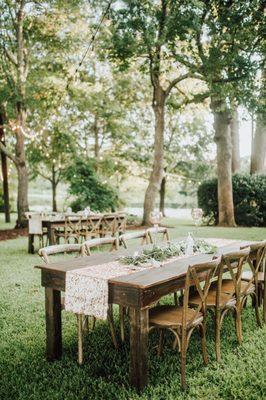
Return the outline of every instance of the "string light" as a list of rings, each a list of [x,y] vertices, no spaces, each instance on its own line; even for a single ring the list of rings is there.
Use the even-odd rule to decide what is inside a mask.
[[[19,133],[18,132],[22,133],[25,137],[31,140],[32,140],[38,136],[38,132],[34,132],[28,133],[21,125],[16,123],[12,121],[9,122],[9,123],[11,131],[15,132]],[[43,133],[44,129],[42,128],[40,131],[40,133]]]

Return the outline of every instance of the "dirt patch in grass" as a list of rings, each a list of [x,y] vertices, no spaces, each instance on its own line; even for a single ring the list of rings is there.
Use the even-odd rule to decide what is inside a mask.
[[[0,241],[11,240],[9,239],[14,239],[20,236],[27,236],[28,234],[28,230],[27,228],[19,229],[14,229],[16,228],[12,229],[0,230]]]

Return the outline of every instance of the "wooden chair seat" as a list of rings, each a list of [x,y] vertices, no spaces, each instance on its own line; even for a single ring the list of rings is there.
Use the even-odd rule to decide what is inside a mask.
[[[222,292],[229,294],[234,294],[235,292],[235,287],[234,282],[230,279],[223,279],[221,288]],[[243,280],[243,281],[240,282],[240,294],[242,293],[247,294],[251,293],[255,291],[255,285],[249,285],[248,282],[247,282]],[[211,290],[216,290],[217,286],[217,284],[216,282],[211,285]]]
[[[235,306],[236,302],[236,301],[235,297],[230,294],[226,293],[221,293],[220,298],[220,306],[224,308],[224,307],[228,307],[229,308]],[[206,298],[206,303],[205,303],[207,307],[216,307],[216,296],[217,298],[216,290],[210,290]],[[198,305],[200,304],[202,300],[198,294],[194,295],[192,295],[189,299],[189,305],[194,305],[192,306]]]
[[[241,279],[244,281],[249,281],[254,278],[253,277],[252,271],[244,271],[242,274]],[[264,282],[264,272],[260,272],[259,270],[258,275],[258,282]]]
[[[179,307],[171,305],[161,305],[150,309],[149,314],[149,320],[150,326],[155,326],[159,328],[177,328],[178,326],[182,326],[183,307]],[[199,324],[203,321],[203,314],[199,312],[197,316],[197,310],[188,307],[187,312],[187,325],[191,326],[195,326]],[[193,323],[190,325],[190,321]]]

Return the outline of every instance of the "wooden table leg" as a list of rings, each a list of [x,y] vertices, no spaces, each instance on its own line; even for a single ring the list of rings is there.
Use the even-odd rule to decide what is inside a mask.
[[[55,245],[56,243],[55,234],[55,230],[51,225],[50,223],[47,227],[47,229],[48,241],[49,245]]]
[[[45,287],[45,300],[46,322],[46,356],[47,360],[52,361],[61,358],[62,352],[62,338],[61,315],[61,292],[54,289]]]
[[[29,234],[28,237],[28,253],[33,254],[34,254],[34,236],[33,234]]]
[[[130,379],[131,383],[139,392],[143,390],[147,384],[148,378],[148,313],[148,309],[130,308],[130,322],[131,326],[130,333],[130,354],[131,358],[130,365]]]

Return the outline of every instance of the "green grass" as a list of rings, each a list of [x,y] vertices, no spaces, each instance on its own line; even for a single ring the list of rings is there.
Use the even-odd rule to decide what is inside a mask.
[[[158,338],[156,333],[151,334],[149,340],[149,366],[150,374],[149,385],[140,397],[129,385],[129,377],[128,373],[129,355],[128,330],[126,346],[118,353],[113,349],[106,322],[98,322],[95,330],[85,340],[85,366],[79,367],[76,362],[77,342],[75,316],[68,313],[63,313],[63,360],[52,363],[45,362],[44,290],[40,285],[40,271],[32,269],[34,265],[39,262],[38,255],[27,255],[27,238],[21,238],[0,243],[0,255],[1,259],[0,278],[0,399],[41,400],[121,399],[170,400],[201,400],[205,399],[252,400],[266,398],[266,354],[265,350],[266,336],[266,325],[261,329],[257,327],[254,312],[249,303],[243,314],[243,345],[237,346],[233,317],[229,316],[225,318],[222,334],[222,361],[219,365],[215,360],[214,351],[214,335],[212,318],[208,319],[208,343],[209,363],[206,368],[202,362],[199,336],[195,333],[192,337],[188,351],[187,364],[187,379],[189,388],[187,392],[182,392],[180,388],[180,358],[178,352],[171,349],[172,337],[168,335],[163,356],[159,360],[156,356],[154,347]],[[247,239],[261,239],[266,237],[266,229],[258,228],[241,228],[231,229],[203,227],[198,229],[198,235],[208,237],[219,237]],[[187,232],[195,230],[193,226],[184,221],[176,221],[172,219],[166,221],[168,225],[176,225],[170,231],[171,237],[184,236]],[[163,301],[170,302],[173,298],[168,298]],[[118,331],[118,319],[116,315],[116,326]]]
[[[10,216],[11,222],[9,223],[5,223],[4,214],[2,213],[0,213],[0,230],[4,230],[9,229],[15,228],[14,227],[16,223],[17,214],[13,213],[12,212]]]

